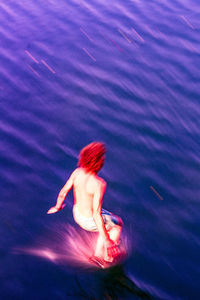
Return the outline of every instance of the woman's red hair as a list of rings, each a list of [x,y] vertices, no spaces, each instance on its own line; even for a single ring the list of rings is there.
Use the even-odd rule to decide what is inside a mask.
[[[86,169],[87,172],[98,173],[98,172],[102,167],[104,163],[106,150],[105,144],[100,142],[92,142],[83,148],[80,153],[79,156],[78,166],[82,167],[82,168]]]

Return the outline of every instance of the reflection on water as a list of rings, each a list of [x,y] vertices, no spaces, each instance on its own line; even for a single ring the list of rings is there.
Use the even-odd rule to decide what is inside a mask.
[[[139,288],[126,274],[122,265],[118,265],[105,271],[104,276],[102,283],[102,287],[104,292],[104,296],[106,300],[116,299],[123,299],[122,296],[128,293],[138,297],[140,299],[153,299],[151,295]]]
[[[125,272],[123,265],[117,265],[113,267],[105,270],[99,270],[93,275],[99,278],[100,291],[99,292],[100,295],[95,296],[89,293],[87,289],[81,284],[81,280],[79,280],[78,276],[75,276],[76,286],[76,290],[67,294],[67,296],[73,297],[77,299],[104,300],[102,299],[109,300],[132,299],[159,299],[161,298],[154,297],[149,293],[145,291],[138,287],[136,283],[132,280],[129,277]]]

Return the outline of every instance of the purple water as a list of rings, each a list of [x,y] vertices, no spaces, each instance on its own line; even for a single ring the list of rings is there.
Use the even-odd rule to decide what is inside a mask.
[[[3,300],[18,299],[57,300],[64,299],[141,299],[137,289],[156,299],[199,299],[200,210],[200,161],[199,157],[200,143],[199,109],[200,55],[200,11],[198,1],[126,1],[118,0],[112,1],[43,0],[16,1],[6,0],[0,2],[0,131],[1,138],[0,149],[0,188],[1,202],[0,251],[1,255],[0,282],[0,295]],[[60,252],[59,235],[65,236],[60,229],[69,224],[74,226],[71,210],[72,206],[72,193],[66,198],[67,207],[62,211],[52,216],[46,215],[46,211],[54,204],[58,193],[76,164],[79,150],[94,139],[107,143],[107,161],[100,174],[108,184],[103,206],[122,217],[131,245],[131,253],[121,268],[107,273],[87,270],[65,264],[58,264],[38,256],[14,253],[13,249],[20,248],[58,246]]]

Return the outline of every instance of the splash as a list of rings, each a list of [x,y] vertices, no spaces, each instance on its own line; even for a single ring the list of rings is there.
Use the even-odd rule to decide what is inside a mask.
[[[56,264],[68,265],[80,267],[93,267],[90,258],[94,252],[98,234],[92,232],[88,232],[79,228],[74,227],[68,224],[64,226],[62,225],[57,226],[57,228],[48,233],[48,237],[42,237],[39,242],[37,242],[35,246],[31,247],[21,247],[15,248],[13,252],[16,254],[24,254],[28,255],[37,256],[51,261]],[[128,241],[127,235],[123,234],[123,238],[121,243],[121,247],[127,255],[130,250],[130,244]]]

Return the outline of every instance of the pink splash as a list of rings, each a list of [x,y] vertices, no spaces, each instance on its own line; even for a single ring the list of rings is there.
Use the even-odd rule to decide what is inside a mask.
[[[91,263],[90,258],[94,252],[97,239],[97,233],[88,232],[80,228],[76,228],[70,225],[60,226],[59,224],[59,229],[54,229],[52,233],[52,239],[40,238],[40,242],[34,247],[25,247],[15,248],[14,251],[15,254],[24,254],[28,255],[37,256],[49,260],[55,264],[68,265],[80,267],[90,267],[95,266]],[[124,251],[127,253],[129,252],[128,241],[127,237],[124,233],[122,242]]]

